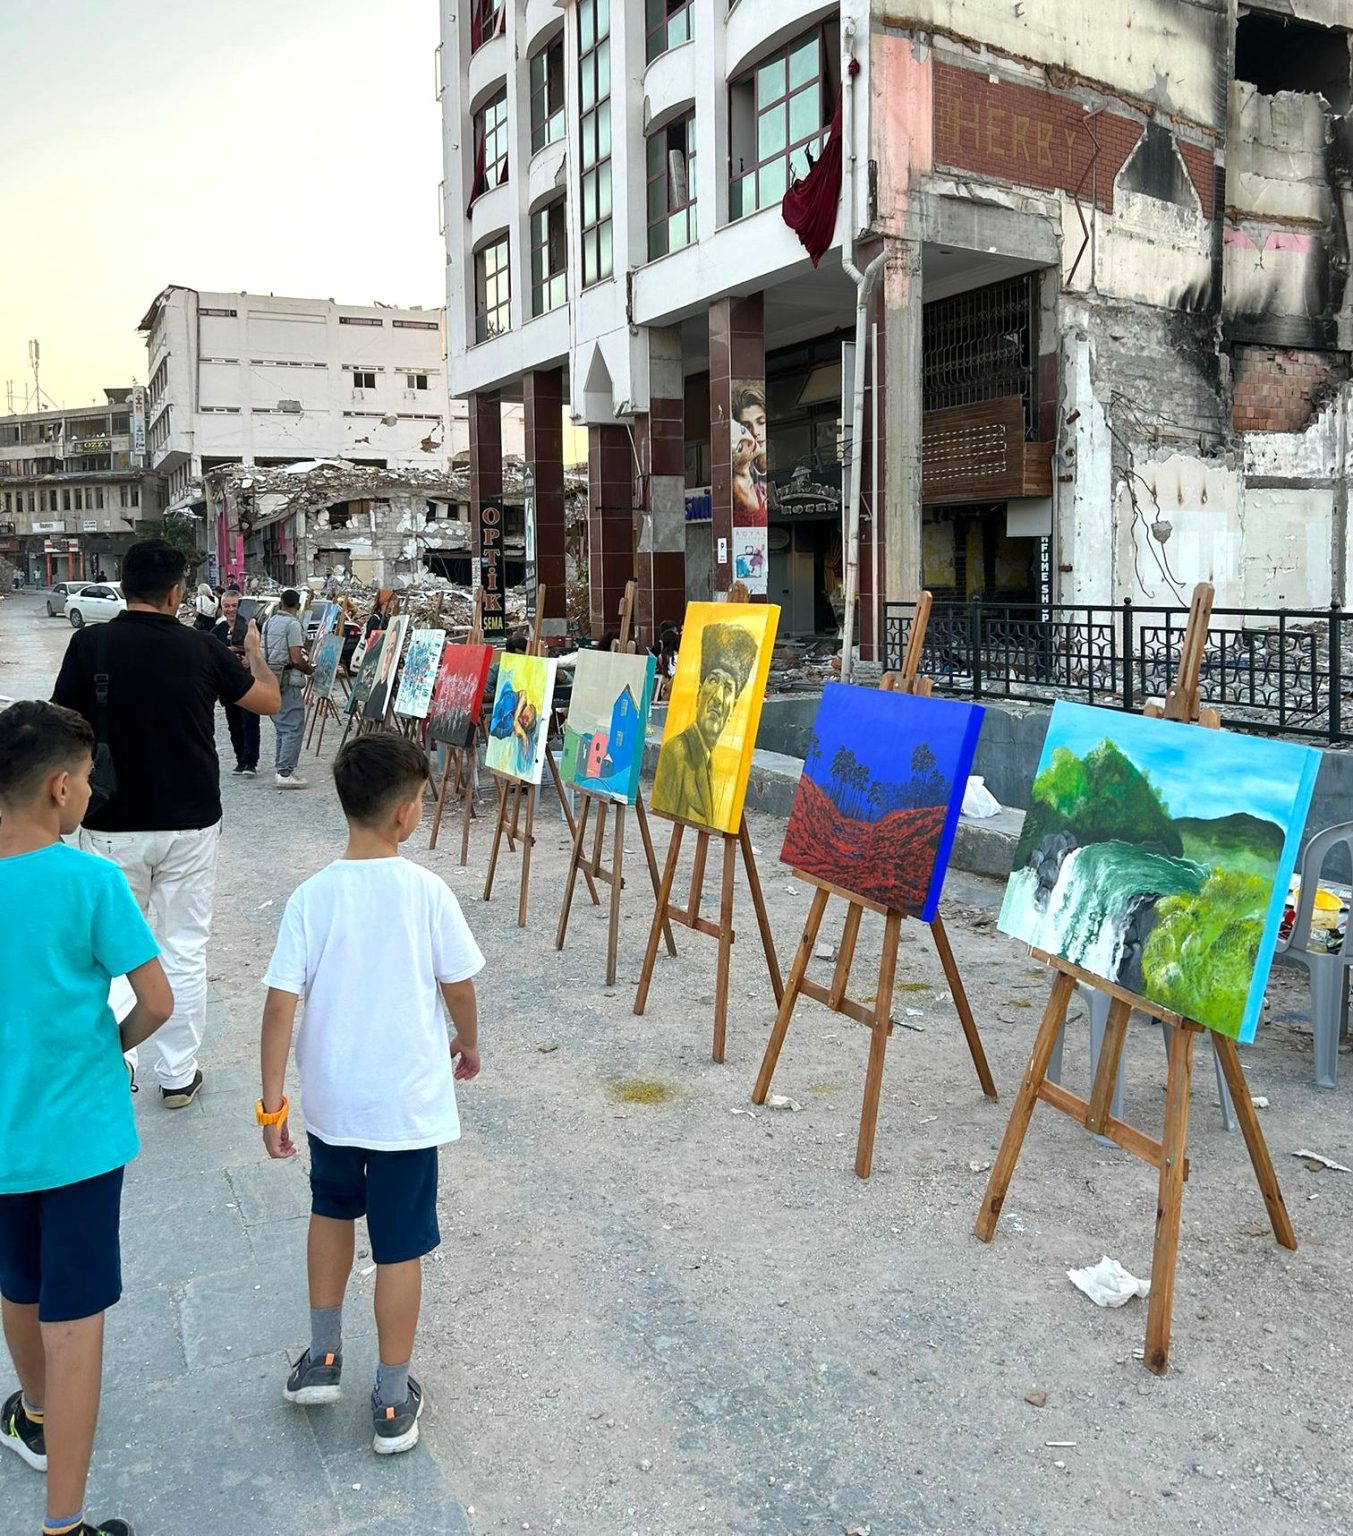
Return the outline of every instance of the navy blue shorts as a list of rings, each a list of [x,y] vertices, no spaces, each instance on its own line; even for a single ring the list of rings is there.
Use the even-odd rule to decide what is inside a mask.
[[[402,1151],[382,1151],[328,1144],[307,1132],[311,1159],[312,1214],[336,1220],[353,1220],[366,1216],[373,1260],[378,1265],[391,1265],[420,1258],[441,1244],[437,1215],[438,1157],[436,1146]]]
[[[99,1314],[120,1300],[122,1289],[119,1236],[123,1167],[71,1185],[31,1193],[0,1194],[0,1295],[14,1304],[38,1307],[40,1321],[50,1323],[73,1321]]]

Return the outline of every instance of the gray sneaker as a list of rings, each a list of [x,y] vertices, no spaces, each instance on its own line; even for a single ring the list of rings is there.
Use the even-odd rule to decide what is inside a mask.
[[[342,1352],[324,1354],[322,1360],[313,1360],[308,1347],[290,1372],[283,1394],[285,1401],[303,1406],[316,1406],[336,1402],[341,1396]]]
[[[377,1455],[392,1455],[408,1451],[417,1444],[419,1437],[418,1421],[423,1410],[424,1402],[422,1388],[411,1375],[408,1379],[408,1396],[404,1404],[396,1407],[378,1404],[373,1393],[372,1402],[373,1428],[373,1449]]]
[[[309,784],[294,773],[286,776],[279,774],[275,775],[274,784],[277,789],[305,789]]]

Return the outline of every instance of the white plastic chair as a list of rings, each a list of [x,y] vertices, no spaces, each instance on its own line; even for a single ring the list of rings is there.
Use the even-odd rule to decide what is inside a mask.
[[[1309,950],[1315,897],[1324,865],[1334,849],[1342,847],[1353,868],[1353,821],[1334,825],[1310,839],[1300,864],[1300,894],[1291,932],[1286,940],[1280,940],[1275,953],[1277,962],[1305,967],[1310,977],[1316,1085],[1332,1089],[1336,1086],[1339,1044],[1349,1027],[1348,969],[1353,962],[1347,936],[1339,953]]]

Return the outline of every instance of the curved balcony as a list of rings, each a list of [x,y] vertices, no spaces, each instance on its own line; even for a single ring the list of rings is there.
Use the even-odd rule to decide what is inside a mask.
[[[486,41],[470,58],[467,74],[465,100],[472,113],[492,91],[494,87],[505,84],[511,62],[507,36],[501,35]]]
[[[545,146],[534,154],[529,163],[527,178],[527,206],[533,208],[557,191],[561,184],[567,152],[566,141],[560,140]]]
[[[511,231],[515,229],[517,206],[514,185],[509,181],[482,194],[473,204],[470,217],[470,244],[472,249],[476,249],[490,236],[504,230]]]
[[[535,51],[542,40],[551,31],[560,29],[562,18],[558,0],[527,0],[520,44],[520,50],[523,60]]]
[[[676,113],[677,109],[693,105],[696,85],[694,74],[696,61],[693,42],[687,42],[658,56],[647,66],[643,78],[645,102],[644,130],[646,134]]]
[[[793,38],[815,23],[838,13],[839,5],[835,3],[822,4],[820,0],[740,0],[728,17],[726,35],[726,70],[728,80],[734,80],[761,56]]]

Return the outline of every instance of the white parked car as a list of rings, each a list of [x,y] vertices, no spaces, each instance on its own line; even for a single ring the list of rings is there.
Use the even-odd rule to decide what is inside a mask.
[[[72,627],[79,628],[88,623],[109,620],[126,609],[127,605],[119,583],[99,583],[85,586],[67,600],[66,611]]]
[[[71,595],[77,594],[92,583],[84,581],[59,582],[51,588],[46,600],[46,612],[49,617],[63,616],[66,612],[66,604]]]

